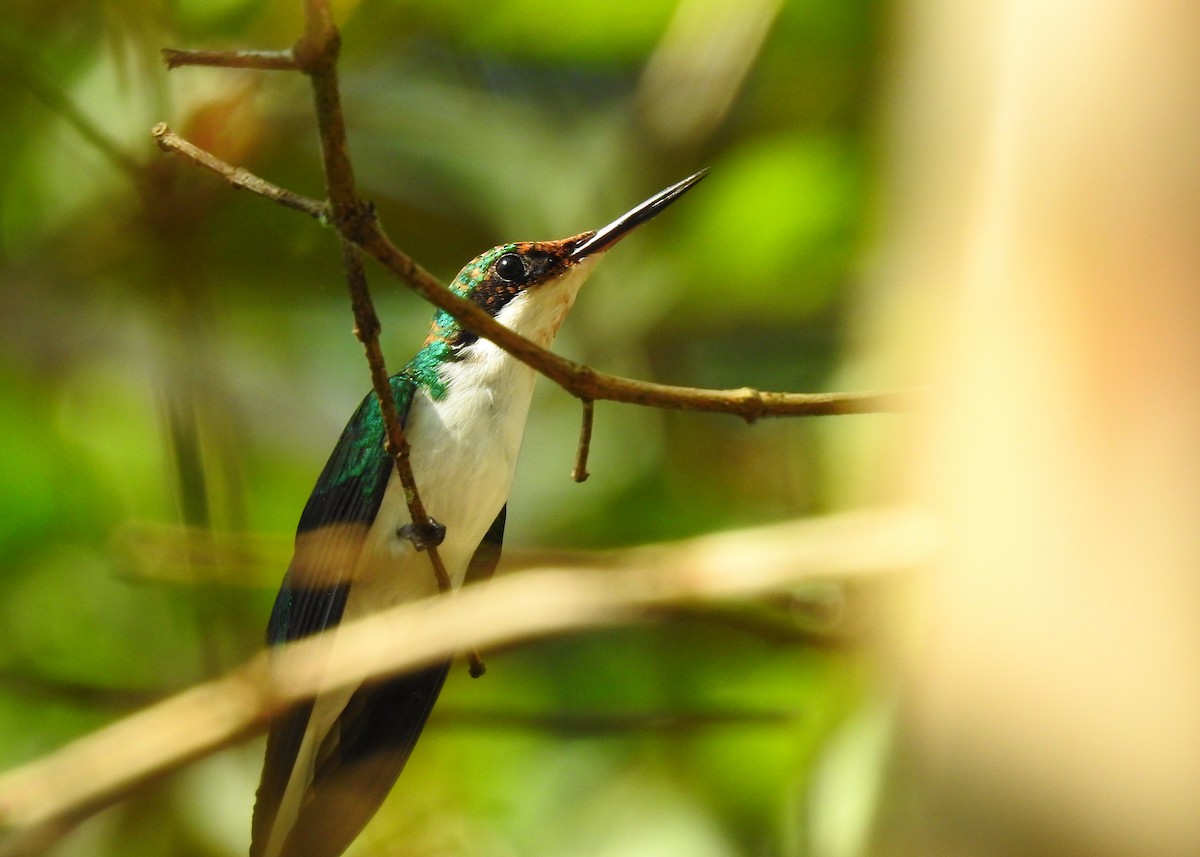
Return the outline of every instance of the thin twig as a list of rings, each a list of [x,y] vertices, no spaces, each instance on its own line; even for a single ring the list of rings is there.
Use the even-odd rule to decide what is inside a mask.
[[[112,803],[145,782],[248,737],[296,702],[330,690],[419,668],[473,645],[498,646],[565,632],[655,618],[662,609],[785,591],[801,580],[872,578],[924,565],[940,548],[944,537],[934,521],[918,511],[900,509],[851,513],[701,537],[687,542],[625,551],[610,555],[611,568],[541,570],[494,579],[445,596],[388,610],[289,646],[292,655],[269,664],[264,653],[223,678],[197,686],[95,732],[47,756],[0,776],[0,827],[11,835],[0,847],[0,854],[14,853],[29,839],[59,835],[72,823]]]
[[[593,430],[594,412],[594,403],[592,399],[585,398],[581,400],[582,408],[580,435],[575,464],[572,470],[571,477],[575,482],[580,483],[586,481],[589,476],[587,464]]]
[[[233,166],[178,136],[164,123],[158,123],[150,133],[161,150],[181,154],[197,164],[219,175],[234,188],[247,190],[293,210],[299,211],[322,222],[327,218],[328,210],[326,203],[301,196],[271,183],[242,168]]]
[[[305,33],[293,48],[299,69],[309,77],[312,87],[327,190],[335,226],[369,208],[358,199],[352,164],[349,156],[346,129],[341,105],[336,61],[340,50],[340,36],[330,17],[328,4],[319,0],[305,0]]]
[[[222,51],[200,51],[165,48],[161,52],[163,60],[169,70],[185,66],[205,66],[267,70],[296,70],[298,65],[291,49],[280,51],[246,50]]]

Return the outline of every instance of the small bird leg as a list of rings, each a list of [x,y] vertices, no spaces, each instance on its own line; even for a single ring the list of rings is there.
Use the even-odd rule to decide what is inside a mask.
[[[397,537],[408,539],[417,551],[422,551],[440,546],[445,539],[446,527],[432,517],[428,517],[425,522],[419,525],[410,522],[396,530]]]

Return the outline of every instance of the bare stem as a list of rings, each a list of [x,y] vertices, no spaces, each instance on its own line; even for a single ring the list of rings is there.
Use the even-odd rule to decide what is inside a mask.
[[[301,196],[273,184],[241,168],[233,166],[178,136],[164,123],[159,123],[152,130],[151,135],[162,150],[180,154],[197,164],[219,175],[234,188],[247,190],[293,210],[302,212],[318,220],[326,220],[328,211],[325,203]]]
[[[571,475],[573,480],[578,483],[586,481],[589,475],[587,465],[593,428],[594,412],[594,401],[584,397],[581,401],[582,407],[582,413],[580,434],[576,460]]]
[[[297,70],[297,64],[292,50],[274,51],[246,50],[224,51],[199,51],[164,48],[161,52],[163,60],[169,70],[185,66],[207,66],[229,68],[241,68],[265,70]]]

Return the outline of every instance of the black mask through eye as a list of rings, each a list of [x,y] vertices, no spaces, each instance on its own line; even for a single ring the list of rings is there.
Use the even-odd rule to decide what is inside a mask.
[[[508,253],[503,255],[495,262],[494,269],[495,275],[502,281],[513,284],[521,284],[528,276],[524,260],[517,253]]]

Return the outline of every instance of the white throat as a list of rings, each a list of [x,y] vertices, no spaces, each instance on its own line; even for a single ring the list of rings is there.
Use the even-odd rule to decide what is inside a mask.
[[[520,293],[501,309],[495,318],[498,322],[543,347],[549,347],[561,327],[575,300],[582,285],[590,275],[603,254],[599,253],[577,263],[559,278],[551,282],[533,286]],[[484,344],[482,338],[477,344]]]

